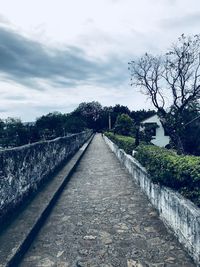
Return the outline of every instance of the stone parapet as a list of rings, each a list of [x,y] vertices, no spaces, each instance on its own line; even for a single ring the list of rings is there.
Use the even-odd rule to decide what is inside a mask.
[[[43,141],[19,147],[0,151],[0,221],[21,203],[25,197],[26,197],[31,193],[37,190],[38,186],[45,181],[45,179],[55,172],[56,168],[57,169],[82,146],[85,142],[92,135],[92,131],[87,131],[65,137],[56,138],[56,139],[48,141]]]

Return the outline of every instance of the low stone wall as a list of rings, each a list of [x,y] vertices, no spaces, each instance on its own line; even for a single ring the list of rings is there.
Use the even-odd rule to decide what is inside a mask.
[[[0,222],[10,212],[31,192],[36,190],[39,184],[40,184],[59,167],[63,163],[79,149],[92,134],[92,131],[86,131],[81,133],[72,135],[68,137],[63,137],[48,141],[39,142],[32,144],[14,148],[0,151]]]
[[[110,148],[116,155],[120,161],[127,169],[136,182],[146,194],[153,205],[158,211],[162,220],[171,228],[177,237],[180,243],[182,243],[194,260],[197,265],[200,266],[200,209],[191,202],[183,197],[178,193],[166,187],[155,184],[149,179],[146,169],[135,159],[120,149],[110,140],[104,135],[104,139]]]

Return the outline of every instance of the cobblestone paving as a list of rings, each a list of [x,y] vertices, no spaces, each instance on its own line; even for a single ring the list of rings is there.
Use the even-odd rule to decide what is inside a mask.
[[[61,197],[47,221],[46,225],[42,229],[20,266],[25,267],[42,266],[83,267],[142,267],[183,266],[187,267],[194,266],[190,258],[184,251],[182,247],[178,244],[173,235],[168,232],[147,199],[134,183],[130,177],[106,145],[100,135],[96,135]]]

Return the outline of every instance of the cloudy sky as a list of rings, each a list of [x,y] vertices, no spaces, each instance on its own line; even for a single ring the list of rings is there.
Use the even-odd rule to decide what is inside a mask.
[[[129,85],[128,61],[147,52],[158,54],[167,49],[183,33],[192,35],[200,33],[200,0],[194,0],[72,0],[0,0],[0,118],[5,118],[9,116],[20,117],[24,121],[32,121],[37,117],[52,111],[71,112],[80,102],[97,100],[103,105],[123,104],[134,110],[151,107],[143,95]]]

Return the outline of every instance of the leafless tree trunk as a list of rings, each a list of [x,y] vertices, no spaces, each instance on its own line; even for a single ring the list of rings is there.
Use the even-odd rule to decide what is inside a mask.
[[[137,60],[129,62],[129,68],[131,75],[131,85],[135,85],[140,87],[142,92],[148,96],[156,109],[163,123],[164,127],[168,128],[169,135],[175,143],[176,147],[181,153],[184,149],[180,133],[182,125],[181,122],[181,117],[183,112],[191,103],[200,99],[200,35],[196,35],[192,37],[186,37],[183,35],[179,38],[177,43],[172,45],[171,49],[166,54],[159,56],[153,56],[147,53]],[[170,103],[167,102],[168,97]],[[179,118],[177,122],[175,118]]]

